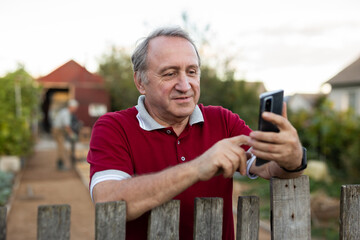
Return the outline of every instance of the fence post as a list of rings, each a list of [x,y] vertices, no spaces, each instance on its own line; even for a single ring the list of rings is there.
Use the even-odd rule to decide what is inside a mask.
[[[272,239],[281,240],[290,239],[297,240],[311,239],[311,231],[310,196],[309,177],[304,175],[294,179],[279,179],[275,178],[271,179],[271,215]]]
[[[37,240],[70,240],[70,212],[71,210],[69,205],[65,204],[63,205],[44,205],[38,207],[38,213]]]
[[[236,240],[247,240],[258,239],[259,233],[259,197],[255,196],[239,196],[238,199],[237,228]]]
[[[360,239],[360,185],[343,185],[341,188],[340,212],[340,240],[345,240]]]
[[[125,240],[126,234],[126,201],[117,201],[115,202],[111,202],[97,203],[95,209],[96,213],[95,214],[95,240]]]
[[[222,234],[223,212],[223,198],[195,198],[194,219],[194,240],[206,240],[210,239],[215,240],[222,239]]]
[[[180,208],[180,200],[172,200],[160,206],[152,209],[149,219],[148,230],[148,240],[158,240],[162,239],[177,240],[179,239],[179,230]]]
[[[7,208],[5,207],[0,207],[0,240],[6,240],[6,226],[7,212]]]

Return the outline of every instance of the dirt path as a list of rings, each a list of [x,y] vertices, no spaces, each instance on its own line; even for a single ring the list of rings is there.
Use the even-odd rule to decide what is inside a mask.
[[[19,174],[18,180],[20,180],[11,200],[11,207],[8,214],[7,229],[7,239],[16,240],[21,240],[25,239],[30,240],[37,238],[37,210],[39,205],[68,204],[71,206],[71,240],[94,239],[94,207],[91,201],[88,190],[75,170],[65,171],[56,171],[56,158],[54,145],[50,142],[41,142],[42,147],[37,147],[33,156],[27,160],[25,168]]]

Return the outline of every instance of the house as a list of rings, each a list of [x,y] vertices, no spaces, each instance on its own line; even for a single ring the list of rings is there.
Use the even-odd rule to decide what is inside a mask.
[[[76,99],[79,103],[79,107],[76,114],[78,119],[82,122],[85,127],[92,127],[98,117],[107,112],[110,107],[110,98],[109,94],[105,88],[105,83],[102,77],[96,74],[91,73],[84,67],[73,60],[71,60],[66,63],[47,75],[36,79],[43,88],[42,101],[43,127],[45,131],[49,132],[51,128],[51,123],[50,118],[51,112],[55,112],[62,107],[66,106],[68,99]]]
[[[326,82],[331,85],[332,89],[329,95],[329,99],[333,102],[336,110],[343,111],[347,110],[352,107],[356,114],[360,115],[360,58],[359,58],[337,74],[332,78]]]
[[[307,94],[297,93],[289,97],[288,95],[285,99],[287,103],[289,109],[295,112],[302,110],[309,112],[313,111],[320,99],[326,95],[322,94]]]

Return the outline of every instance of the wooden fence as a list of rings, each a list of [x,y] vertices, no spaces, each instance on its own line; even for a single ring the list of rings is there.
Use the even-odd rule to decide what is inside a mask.
[[[271,239],[282,240],[311,239],[310,195],[309,180],[306,175],[295,179],[274,179],[270,180],[271,196]],[[219,198],[197,198],[195,202],[194,227],[194,240],[222,239],[223,200]],[[112,240],[125,239],[126,213],[126,203],[121,201],[96,204],[95,240]],[[71,210],[69,205],[50,205],[48,206],[39,206],[38,210],[37,239],[42,240],[70,240],[70,215]],[[360,239],[360,185],[345,185],[341,187],[340,214],[340,231],[339,236],[341,240]],[[152,210],[149,218],[148,239],[179,239],[179,228],[180,202],[175,199]],[[239,196],[238,201],[238,208],[236,233],[236,239],[247,240],[258,239],[259,229],[259,198],[255,196]],[[0,240],[6,240],[6,208],[0,208]]]

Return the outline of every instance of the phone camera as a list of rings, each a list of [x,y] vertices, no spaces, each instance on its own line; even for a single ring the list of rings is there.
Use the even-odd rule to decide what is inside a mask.
[[[270,112],[271,111],[271,107],[272,103],[271,99],[267,99],[265,103],[265,111],[269,111]]]

